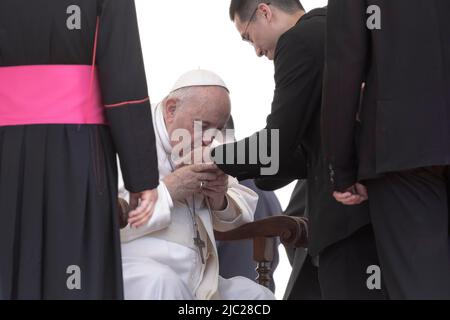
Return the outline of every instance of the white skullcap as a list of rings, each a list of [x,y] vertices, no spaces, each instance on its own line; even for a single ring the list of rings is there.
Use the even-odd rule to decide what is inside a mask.
[[[186,73],[179,78],[170,92],[173,92],[182,88],[192,87],[197,86],[217,86],[222,87],[229,92],[229,90],[226,85],[224,81],[216,74],[210,71],[198,69],[199,70],[193,70]]]

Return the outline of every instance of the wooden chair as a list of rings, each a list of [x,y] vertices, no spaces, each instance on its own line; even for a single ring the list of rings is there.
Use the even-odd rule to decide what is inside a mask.
[[[253,240],[253,256],[254,260],[257,264],[256,270],[258,275],[256,281],[265,287],[269,287],[271,280],[270,273],[274,255],[273,248],[273,238],[279,237],[281,242],[285,245],[297,248],[307,246],[308,238],[308,223],[306,218],[280,215],[259,220],[246,224],[227,232],[215,232],[215,240],[223,241]],[[122,229],[127,226],[129,207],[128,203],[123,199],[119,198],[118,201],[120,225]]]
[[[269,287],[271,280],[271,267],[274,255],[273,248],[273,238],[279,237],[281,242],[285,245],[297,248],[307,246],[308,232],[308,228],[307,219],[299,217],[294,217],[281,215],[267,218],[243,225],[237,228],[225,233],[215,231],[215,240],[223,241],[253,240],[253,258],[257,265],[256,271],[258,275],[256,281],[265,287]]]

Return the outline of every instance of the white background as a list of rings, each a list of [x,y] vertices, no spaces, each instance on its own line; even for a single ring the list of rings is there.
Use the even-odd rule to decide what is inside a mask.
[[[273,70],[273,63],[265,58],[258,58],[250,45],[244,43],[229,18],[229,0],[166,0],[162,1],[146,0],[136,0],[144,58],[146,66],[151,102],[157,102],[167,95],[177,78],[187,71],[200,68],[214,71],[222,77],[231,91],[232,111],[238,139],[243,138],[265,127],[266,117],[270,112],[274,89]],[[282,299],[291,270],[283,247],[280,246],[280,263],[274,277],[277,288],[276,295],[278,299]],[[294,184],[276,192],[284,209],[287,206]],[[307,11],[327,5],[327,0],[300,0]]]

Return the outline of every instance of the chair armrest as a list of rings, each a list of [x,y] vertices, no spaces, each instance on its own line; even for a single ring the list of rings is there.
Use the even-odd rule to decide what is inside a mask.
[[[285,216],[281,215],[267,218],[243,225],[237,228],[227,232],[219,232],[215,231],[215,238],[219,241],[230,241],[245,240],[259,238],[267,238],[280,237],[280,240],[283,244],[295,247],[307,247],[308,241],[308,222],[306,218],[300,217]]]

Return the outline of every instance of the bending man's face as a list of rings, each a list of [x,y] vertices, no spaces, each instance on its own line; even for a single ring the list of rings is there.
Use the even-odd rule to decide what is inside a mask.
[[[204,134],[207,130],[213,129],[222,131],[230,117],[231,105],[229,94],[224,88],[216,86],[208,87],[191,87],[190,91],[182,101],[175,102],[170,100],[166,102],[165,117],[168,132],[172,147],[176,147],[180,142],[176,140],[177,133],[181,129],[189,133],[190,137],[190,141],[183,141],[183,143],[190,142],[192,150],[196,146],[206,146],[210,145],[212,141],[212,137],[205,137]],[[172,104],[176,104],[175,108]]]
[[[248,42],[253,46],[258,57],[266,56],[270,60],[274,60],[275,51],[280,34],[279,34],[271,21],[272,16],[272,12],[268,6],[261,6],[262,8],[255,13],[253,20],[249,21],[242,21],[237,14],[234,23],[235,21],[235,26],[244,41]]]

